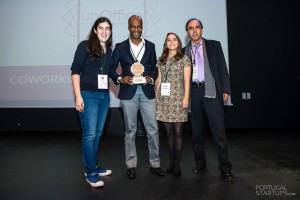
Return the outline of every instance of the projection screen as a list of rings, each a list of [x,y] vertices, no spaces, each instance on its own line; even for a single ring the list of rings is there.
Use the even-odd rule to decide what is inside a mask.
[[[165,37],[168,32],[175,32],[180,36],[184,46],[187,42],[185,24],[189,18],[195,17],[201,20],[204,26],[203,37],[221,41],[226,61],[228,64],[227,18],[226,11],[226,0],[174,0],[170,1],[164,0],[111,0],[107,1],[91,0],[54,0],[48,1],[26,0],[11,0],[7,1],[0,1],[0,24],[1,28],[0,47],[0,108],[63,108],[74,107],[74,98],[70,74],[70,68],[77,45],[81,40],[85,40],[92,25],[99,16],[107,16],[113,23],[113,44],[123,41],[129,37],[128,27],[128,18],[134,14],[140,15],[144,22],[143,37],[156,45],[157,58],[161,53]],[[117,98],[118,88],[111,81],[110,85],[111,107],[119,107],[119,102]]]

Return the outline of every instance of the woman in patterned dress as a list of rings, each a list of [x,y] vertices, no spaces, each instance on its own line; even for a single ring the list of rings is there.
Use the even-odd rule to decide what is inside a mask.
[[[158,67],[158,76],[155,82],[156,90],[156,103],[157,101],[156,119],[162,122],[165,128],[169,151],[170,159],[169,165],[166,170],[167,173],[173,172],[174,176],[180,176],[181,174],[180,162],[182,149],[183,129],[184,122],[188,122],[188,114],[186,109],[188,108],[189,100],[191,68],[191,63],[189,58],[182,51],[182,43],[179,37],[174,33],[168,33],[165,40],[162,54],[159,58],[156,66]]]

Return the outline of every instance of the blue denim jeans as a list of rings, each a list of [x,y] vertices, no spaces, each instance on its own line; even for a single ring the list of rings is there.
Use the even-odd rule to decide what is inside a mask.
[[[82,91],[81,93],[84,103],[84,112],[79,112],[79,116],[81,124],[82,132],[82,157],[84,166],[87,174],[95,173],[95,168],[98,162],[97,156],[99,144],[99,142],[105,122],[109,106],[110,99],[109,92],[91,91]]]

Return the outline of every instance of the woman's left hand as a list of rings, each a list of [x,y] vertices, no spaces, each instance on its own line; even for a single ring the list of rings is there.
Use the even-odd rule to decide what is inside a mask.
[[[185,109],[188,108],[189,102],[190,101],[186,98],[184,98],[182,102],[182,106],[184,110]]]

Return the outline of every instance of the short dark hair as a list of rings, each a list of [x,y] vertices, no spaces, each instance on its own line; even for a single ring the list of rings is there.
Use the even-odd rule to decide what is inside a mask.
[[[131,21],[131,19],[136,18],[140,20],[143,25],[143,21],[141,17],[142,16],[136,15],[132,15],[132,16],[128,18],[128,25],[130,25]]]
[[[194,20],[199,22],[199,23],[201,27],[201,29],[203,29],[203,25],[201,21],[199,19],[195,18],[191,18],[186,22],[185,29],[187,31],[188,26],[187,28],[189,22],[194,21]]]

